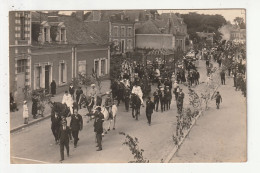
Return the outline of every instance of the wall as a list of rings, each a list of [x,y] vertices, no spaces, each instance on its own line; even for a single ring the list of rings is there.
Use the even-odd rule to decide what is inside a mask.
[[[173,35],[169,34],[136,34],[136,43],[135,43],[137,48],[145,48],[162,49],[160,48],[169,49],[174,49],[175,47],[175,39]]]

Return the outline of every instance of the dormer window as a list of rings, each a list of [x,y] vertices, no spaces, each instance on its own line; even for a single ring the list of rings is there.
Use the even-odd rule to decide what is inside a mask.
[[[63,28],[61,28],[61,36],[60,41],[65,41],[65,29]]]

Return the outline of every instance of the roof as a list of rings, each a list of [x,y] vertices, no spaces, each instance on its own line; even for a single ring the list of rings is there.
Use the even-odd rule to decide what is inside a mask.
[[[108,22],[84,22],[77,18],[72,16],[62,15],[58,15],[58,23],[56,22],[48,22],[51,26],[55,26],[59,23],[64,22],[64,23],[66,30],[66,36],[68,44],[88,44],[103,45],[108,44],[108,33],[109,35],[108,28]],[[47,21],[48,19],[48,14],[44,14],[34,13],[32,17],[34,21],[41,21]]]
[[[139,34],[161,34],[161,32],[155,24],[150,20],[149,20],[145,22],[140,24],[140,26],[137,26],[136,32],[134,33]]]

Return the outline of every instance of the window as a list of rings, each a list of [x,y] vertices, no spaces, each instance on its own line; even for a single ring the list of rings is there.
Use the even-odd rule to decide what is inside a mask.
[[[44,28],[44,39],[45,43],[47,40],[47,36],[48,36],[47,32],[47,28]]]
[[[127,42],[127,49],[132,49],[132,40],[130,38]]]
[[[60,67],[61,72],[60,70],[61,77],[60,81],[62,82],[60,83],[65,83],[66,82],[65,79],[65,63],[61,63],[61,69]]]
[[[106,66],[105,63],[105,59],[101,60],[101,75],[105,75],[105,73],[106,69],[105,70]]]
[[[40,81],[41,77],[41,67],[36,67],[36,70],[35,75],[36,77],[35,78],[36,82],[35,80],[36,84],[36,89],[39,89],[41,85],[41,79]]]
[[[20,26],[21,24],[20,33],[20,38],[21,40],[25,40],[25,18],[26,17],[22,16],[20,18]]]
[[[118,27],[116,26],[114,26],[114,34],[113,35],[117,37],[118,35]]]
[[[125,27],[123,27],[125,26],[121,27],[121,36],[124,37],[125,35]]]
[[[61,41],[65,41],[65,29],[63,27],[61,30]]]
[[[95,60],[94,63],[94,69],[95,73],[99,76],[99,60]]]
[[[128,36],[132,36],[132,27],[128,27],[127,37]]]
[[[24,73],[26,70],[26,66],[27,60],[25,59],[21,59],[23,60],[17,60],[17,73]]]

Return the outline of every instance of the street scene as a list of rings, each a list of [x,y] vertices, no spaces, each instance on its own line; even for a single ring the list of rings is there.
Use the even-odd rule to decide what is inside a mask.
[[[211,10],[207,12],[187,10],[109,10],[77,11],[10,11],[9,17],[10,121],[10,164],[16,164],[120,163],[179,163],[202,162],[247,162],[247,98],[246,31],[245,10],[240,9],[232,10]]]

